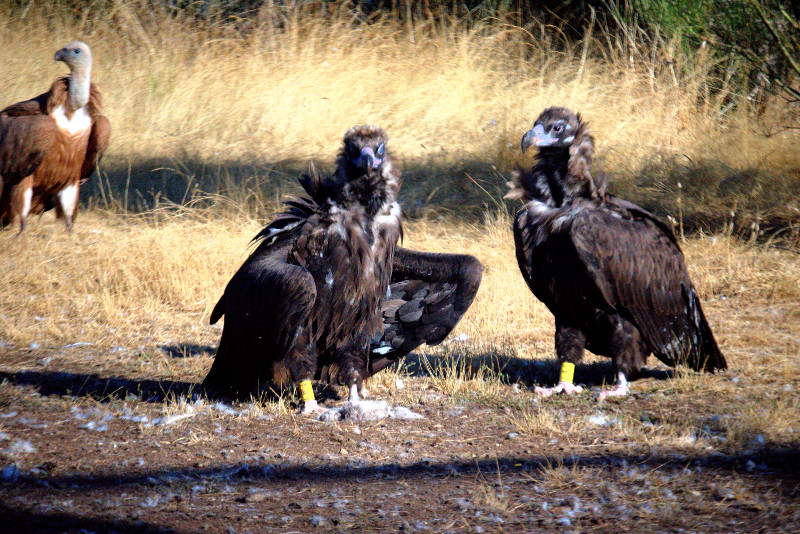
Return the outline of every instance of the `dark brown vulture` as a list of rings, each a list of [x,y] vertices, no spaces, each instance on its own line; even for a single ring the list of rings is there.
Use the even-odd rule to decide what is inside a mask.
[[[401,209],[397,199],[400,178],[387,149],[385,133],[377,127],[361,126],[347,131],[332,179],[322,179],[314,172],[299,180],[308,196],[287,201],[288,207],[255,237],[256,248],[230,281],[211,315],[212,325],[225,314],[223,333],[214,361],[202,385],[210,395],[241,398],[253,393],[263,384],[300,384],[305,414],[321,410],[313,396],[310,379],[348,386],[350,403],[359,404],[363,381],[421,344],[441,342],[465,312],[477,291],[483,267],[472,256],[418,253],[396,247],[402,234]]]
[[[583,389],[573,384],[574,365],[582,358],[584,348],[613,359],[617,383],[613,390],[601,392],[600,397],[625,395],[628,391],[628,377],[642,368],[650,352],[669,366],[686,365],[695,370],[715,371],[728,368],[702,310],[697,293],[689,277],[683,255],[670,228],[655,216],[636,205],[605,193],[605,183],[590,174],[595,142],[579,116],[564,108],[547,108],[522,139],[522,151],[534,144],[539,148],[537,162],[530,172],[515,171],[507,198],[522,199],[525,204],[517,213],[513,225],[517,259],[523,276],[534,295],[545,304],[555,317],[555,348],[558,359],[562,362],[561,379],[554,388],[535,388],[543,396],[558,392],[574,393]]]
[[[13,104],[0,111],[0,221],[4,227],[18,219],[21,233],[25,228],[27,216],[55,208],[57,217],[63,219],[69,231],[72,227],[78,204],[80,184],[91,176],[109,142],[111,129],[108,119],[101,114],[101,97],[97,88],[90,80],[92,61],[91,51],[85,43],[74,41],[55,53],[55,60],[65,62],[70,69],[70,74],[55,81],[49,91],[30,100]]]

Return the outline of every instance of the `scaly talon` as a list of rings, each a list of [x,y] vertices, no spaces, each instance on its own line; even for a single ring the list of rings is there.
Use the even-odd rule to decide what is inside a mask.
[[[575,385],[571,382],[560,381],[555,387],[549,388],[535,387],[534,392],[538,395],[545,397],[549,397],[555,393],[564,393],[569,395],[582,392],[584,388]]]

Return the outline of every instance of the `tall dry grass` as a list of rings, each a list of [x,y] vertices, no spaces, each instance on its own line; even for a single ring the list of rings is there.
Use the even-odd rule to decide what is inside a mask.
[[[568,43],[557,29],[533,24],[523,29],[495,19],[472,24],[442,16],[416,20],[411,24],[373,17],[369,24],[357,23],[350,4],[343,2],[335,13],[306,10],[300,2],[279,9],[269,1],[248,22],[197,22],[189,17],[151,10],[151,4],[135,0],[119,0],[106,4],[89,4],[76,18],[33,3],[24,13],[9,10],[0,20],[2,83],[0,102],[11,103],[37,94],[66,69],[50,61],[56,48],[77,37],[91,44],[95,56],[94,79],[102,87],[114,132],[108,160],[118,166],[151,156],[181,159],[190,155],[207,162],[240,159],[274,162],[315,157],[330,160],[345,129],[357,123],[377,123],[389,131],[393,149],[403,160],[454,162],[475,158],[507,169],[520,159],[517,147],[521,135],[545,106],[562,104],[581,111],[592,124],[608,172],[635,171],[655,156],[718,160],[734,168],[795,168],[798,131],[786,130],[769,137],[756,135],[756,120],[739,89],[718,74],[727,61],[704,50],[688,58],[668,39],[637,40],[635,36],[593,28],[582,43]],[[92,5],[112,6],[92,12]]]

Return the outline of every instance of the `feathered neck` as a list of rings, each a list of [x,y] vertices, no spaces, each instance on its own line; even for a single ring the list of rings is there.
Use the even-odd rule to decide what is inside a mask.
[[[593,176],[591,172],[591,166],[594,153],[594,138],[588,131],[585,124],[581,123],[580,127],[576,133],[575,138],[569,149],[569,158],[567,164],[567,172],[564,187],[567,199],[579,198],[603,201],[605,197],[606,181],[599,176]]]
[[[585,124],[581,124],[575,135],[573,142],[568,146],[550,146],[540,147],[536,159],[536,163],[529,173],[520,169],[513,172],[508,183],[509,191],[504,198],[511,199],[520,199],[524,202],[537,201],[552,207],[560,207],[577,199],[605,200],[606,181],[591,174],[591,165],[594,152],[594,139],[588,131]]]
[[[536,191],[539,197],[545,196],[549,196],[549,202],[556,206],[561,206],[565,201],[565,196],[564,185],[568,171],[569,153],[569,147],[541,147],[537,155],[537,162],[533,169],[533,172],[539,183]]]
[[[380,168],[366,171],[350,166],[339,164],[333,178],[333,188],[329,190],[330,200],[342,207],[363,206],[368,217],[373,217],[384,204],[396,201],[399,188],[399,183],[392,166],[391,161],[387,159]]]
[[[89,103],[91,82],[90,83],[91,66],[85,66],[73,68],[70,73],[69,78],[69,85],[67,103],[68,112],[74,112],[83,107]]]
[[[533,201],[545,204],[550,207],[560,207],[564,202],[564,190],[563,185],[569,159],[568,147],[544,147],[537,152],[536,163],[529,172],[519,167],[511,173],[511,180],[506,184],[510,191],[503,198],[511,200],[521,200],[524,204]]]

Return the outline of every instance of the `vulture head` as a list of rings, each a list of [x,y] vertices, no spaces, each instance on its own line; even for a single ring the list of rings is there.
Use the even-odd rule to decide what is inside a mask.
[[[62,48],[55,53],[54,60],[64,62],[69,67],[71,71],[82,70],[87,70],[91,68],[92,62],[92,55],[89,46],[80,41],[73,41]]]
[[[525,133],[521,142],[521,148],[523,152],[532,145],[539,147],[567,148],[571,145],[582,126],[581,117],[567,108],[559,107],[552,107],[544,110],[534,123],[533,128]]]
[[[383,129],[373,126],[356,126],[347,131],[344,138],[344,143],[339,155],[338,162],[339,169],[343,170],[348,182],[366,175],[374,173],[382,174],[390,168],[389,158],[386,145],[388,139]]]

